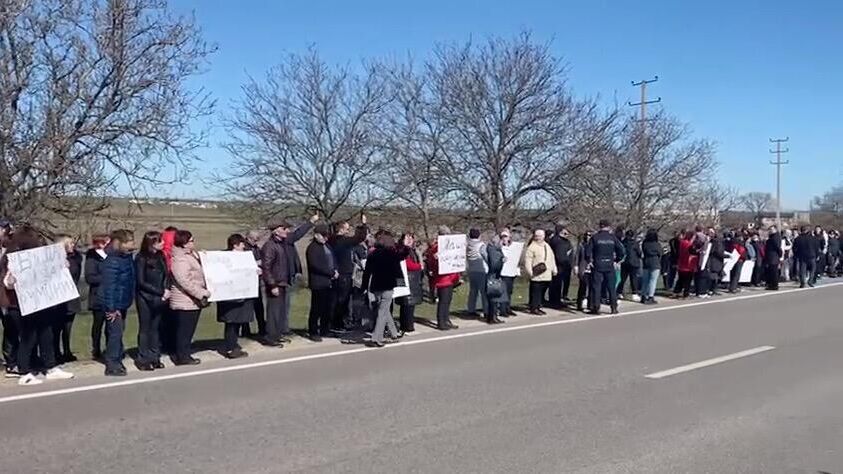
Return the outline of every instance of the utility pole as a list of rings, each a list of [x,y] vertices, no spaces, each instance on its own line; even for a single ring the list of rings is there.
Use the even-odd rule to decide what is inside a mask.
[[[769,150],[771,153],[776,155],[776,161],[770,161],[770,164],[776,166],[776,221],[780,231],[782,227],[781,216],[781,166],[789,164],[789,161],[782,161],[781,156],[784,153],[789,153],[789,148],[782,149],[781,144],[789,141],[789,137],[782,139],[770,139],[770,142],[776,144],[776,150]]]
[[[640,107],[640,115],[638,123],[640,136],[640,149],[641,163],[645,163],[648,161],[649,145],[649,138],[647,132],[647,105],[659,103],[663,100],[659,97],[654,100],[647,100],[647,85],[657,82],[659,80],[658,76],[654,76],[653,79],[645,79],[637,82],[631,81],[632,87],[640,87],[640,100],[636,103],[629,101],[628,105],[632,107]],[[645,179],[644,168],[642,167],[638,177],[639,186],[643,189]],[[633,219],[639,219],[643,212],[640,203],[633,214]]]
[[[628,105],[633,107],[640,106],[640,120],[642,124],[646,122],[646,106],[652,104],[661,102],[661,96],[654,100],[647,100],[647,85],[658,81],[659,80],[658,76],[654,76],[654,78],[649,80],[633,81],[630,83],[635,87],[640,87],[640,101],[636,103],[628,102]]]

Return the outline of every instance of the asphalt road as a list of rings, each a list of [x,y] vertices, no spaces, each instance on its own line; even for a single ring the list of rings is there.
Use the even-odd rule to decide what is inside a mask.
[[[314,359],[302,357],[290,363],[38,398],[0,401],[0,469],[1,473],[170,473],[177,472],[242,473],[319,472],[530,473],[843,473],[843,342],[842,285],[612,318],[489,333]],[[657,379],[646,375],[766,345],[776,349]],[[73,387],[103,382],[86,380],[59,387]],[[23,393],[16,389],[4,389],[0,396]],[[54,390],[60,386],[47,384],[37,390]]]

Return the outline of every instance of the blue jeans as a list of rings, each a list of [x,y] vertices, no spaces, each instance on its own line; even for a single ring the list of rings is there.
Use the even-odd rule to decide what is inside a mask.
[[[477,301],[480,297],[484,315],[488,312],[486,295],[487,277],[487,273],[475,272],[468,272],[469,284],[469,292],[467,306],[467,311],[474,314],[477,310]]]
[[[660,269],[643,269],[641,277],[641,296],[642,300],[654,297],[660,273]]]
[[[112,321],[106,320],[106,341],[105,362],[107,369],[118,369],[122,367],[122,362],[124,355],[123,335],[125,328],[125,324],[126,310],[121,310],[116,318]]]

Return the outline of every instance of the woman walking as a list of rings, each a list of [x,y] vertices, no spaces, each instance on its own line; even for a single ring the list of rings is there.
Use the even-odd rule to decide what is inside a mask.
[[[645,304],[656,304],[654,297],[661,269],[661,263],[663,254],[663,250],[661,244],[658,239],[658,232],[654,229],[649,229],[641,246],[641,250],[643,257],[643,269],[641,291],[641,302]]]
[[[553,251],[545,240],[545,231],[541,229],[536,229],[525,253],[524,263],[525,271],[530,279],[529,294],[529,301],[530,313],[534,315],[544,315],[546,314],[542,309],[544,295],[553,276],[557,273],[556,262]]]
[[[407,284],[410,289],[411,294],[405,297],[399,298],[396,301],[399,306],[399,319],[401,332],[414,332],[415,307],[422,303],[423,298],[422,277],[423,267],[421,259],[416,249],[415,235],[412,233],[407,233],[402,235],[397,246],[397,253],[407,255],[404,260],[407,270],[407,275],[408,279]]]
[[[377,347],[384,347],[384,330],[389,330],[391,341],[396,341],[402,337],[404,333],[399,333],[395,325],[390,309],[392,302],[392,295],[397,281],[403,278],[400,263],[404,256],[396,252],[394,238],[390,232],[383,232],[379,237],[375,249],[368,258],[363,277],[363,287],[369,289],[370,298],[377,310],[377,317],[374,329],[371,334],[371,344]]]
[[[206,287],[199,257],[195,250],[195,242],[191,232],[184,230],[178,230],[175,235],[172,260],[172,285],[170,299],[170,307],[175,328],[175,351],[174,364],[179,365],[193,365],[200,364],[201,360],[191,357],[191,342],[196,329],[202,308],[207,307],[210,294]]]
[[[163,252],[164,245],[161,233],[156,231],[150,231],[144,235],[140,250],[135,259],[137,286],[137,308],[139,325],[138,332],[138,358],[136,364],[139,370],[146,371],[164,368],[161,359],[160,325],[170,297],[169,282],[169,277]]]
[[[221,354],[228,359],[235,359],[249,356],[247,352],[243,351],[238,342],[239,329],[251,323],[255,315],[255,305],[256,299],[237,300],[221,301],[217,303],[217,321],[224,324],[224,340]],[[237,252],[250,251],[246,239],[240,234],[233,234],[227,238],[227,250]]]

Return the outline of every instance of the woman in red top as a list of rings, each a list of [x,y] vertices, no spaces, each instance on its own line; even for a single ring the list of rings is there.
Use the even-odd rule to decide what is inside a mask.
[[[426,259],[429,275],[436,290],[437,302],[437,326],[439,330],[457,329],[459,327],[450,321],[450,306],[453,295],[453,290],[459,284],[460,278],[460,273],[443,274],[439,274],[438,261],[438,241],[433,241],[426,252]],[[438,235],[450,235],[450,229],[446,226],[439,226]]]
[[[693,247],[695,233],[689,230],[679,242],[679,253],[677,269],[679,274],[676,286],[673,294],[678,296],[681,292],[683,298],[689,297],[691,284],[698,265],[698,256]]]

